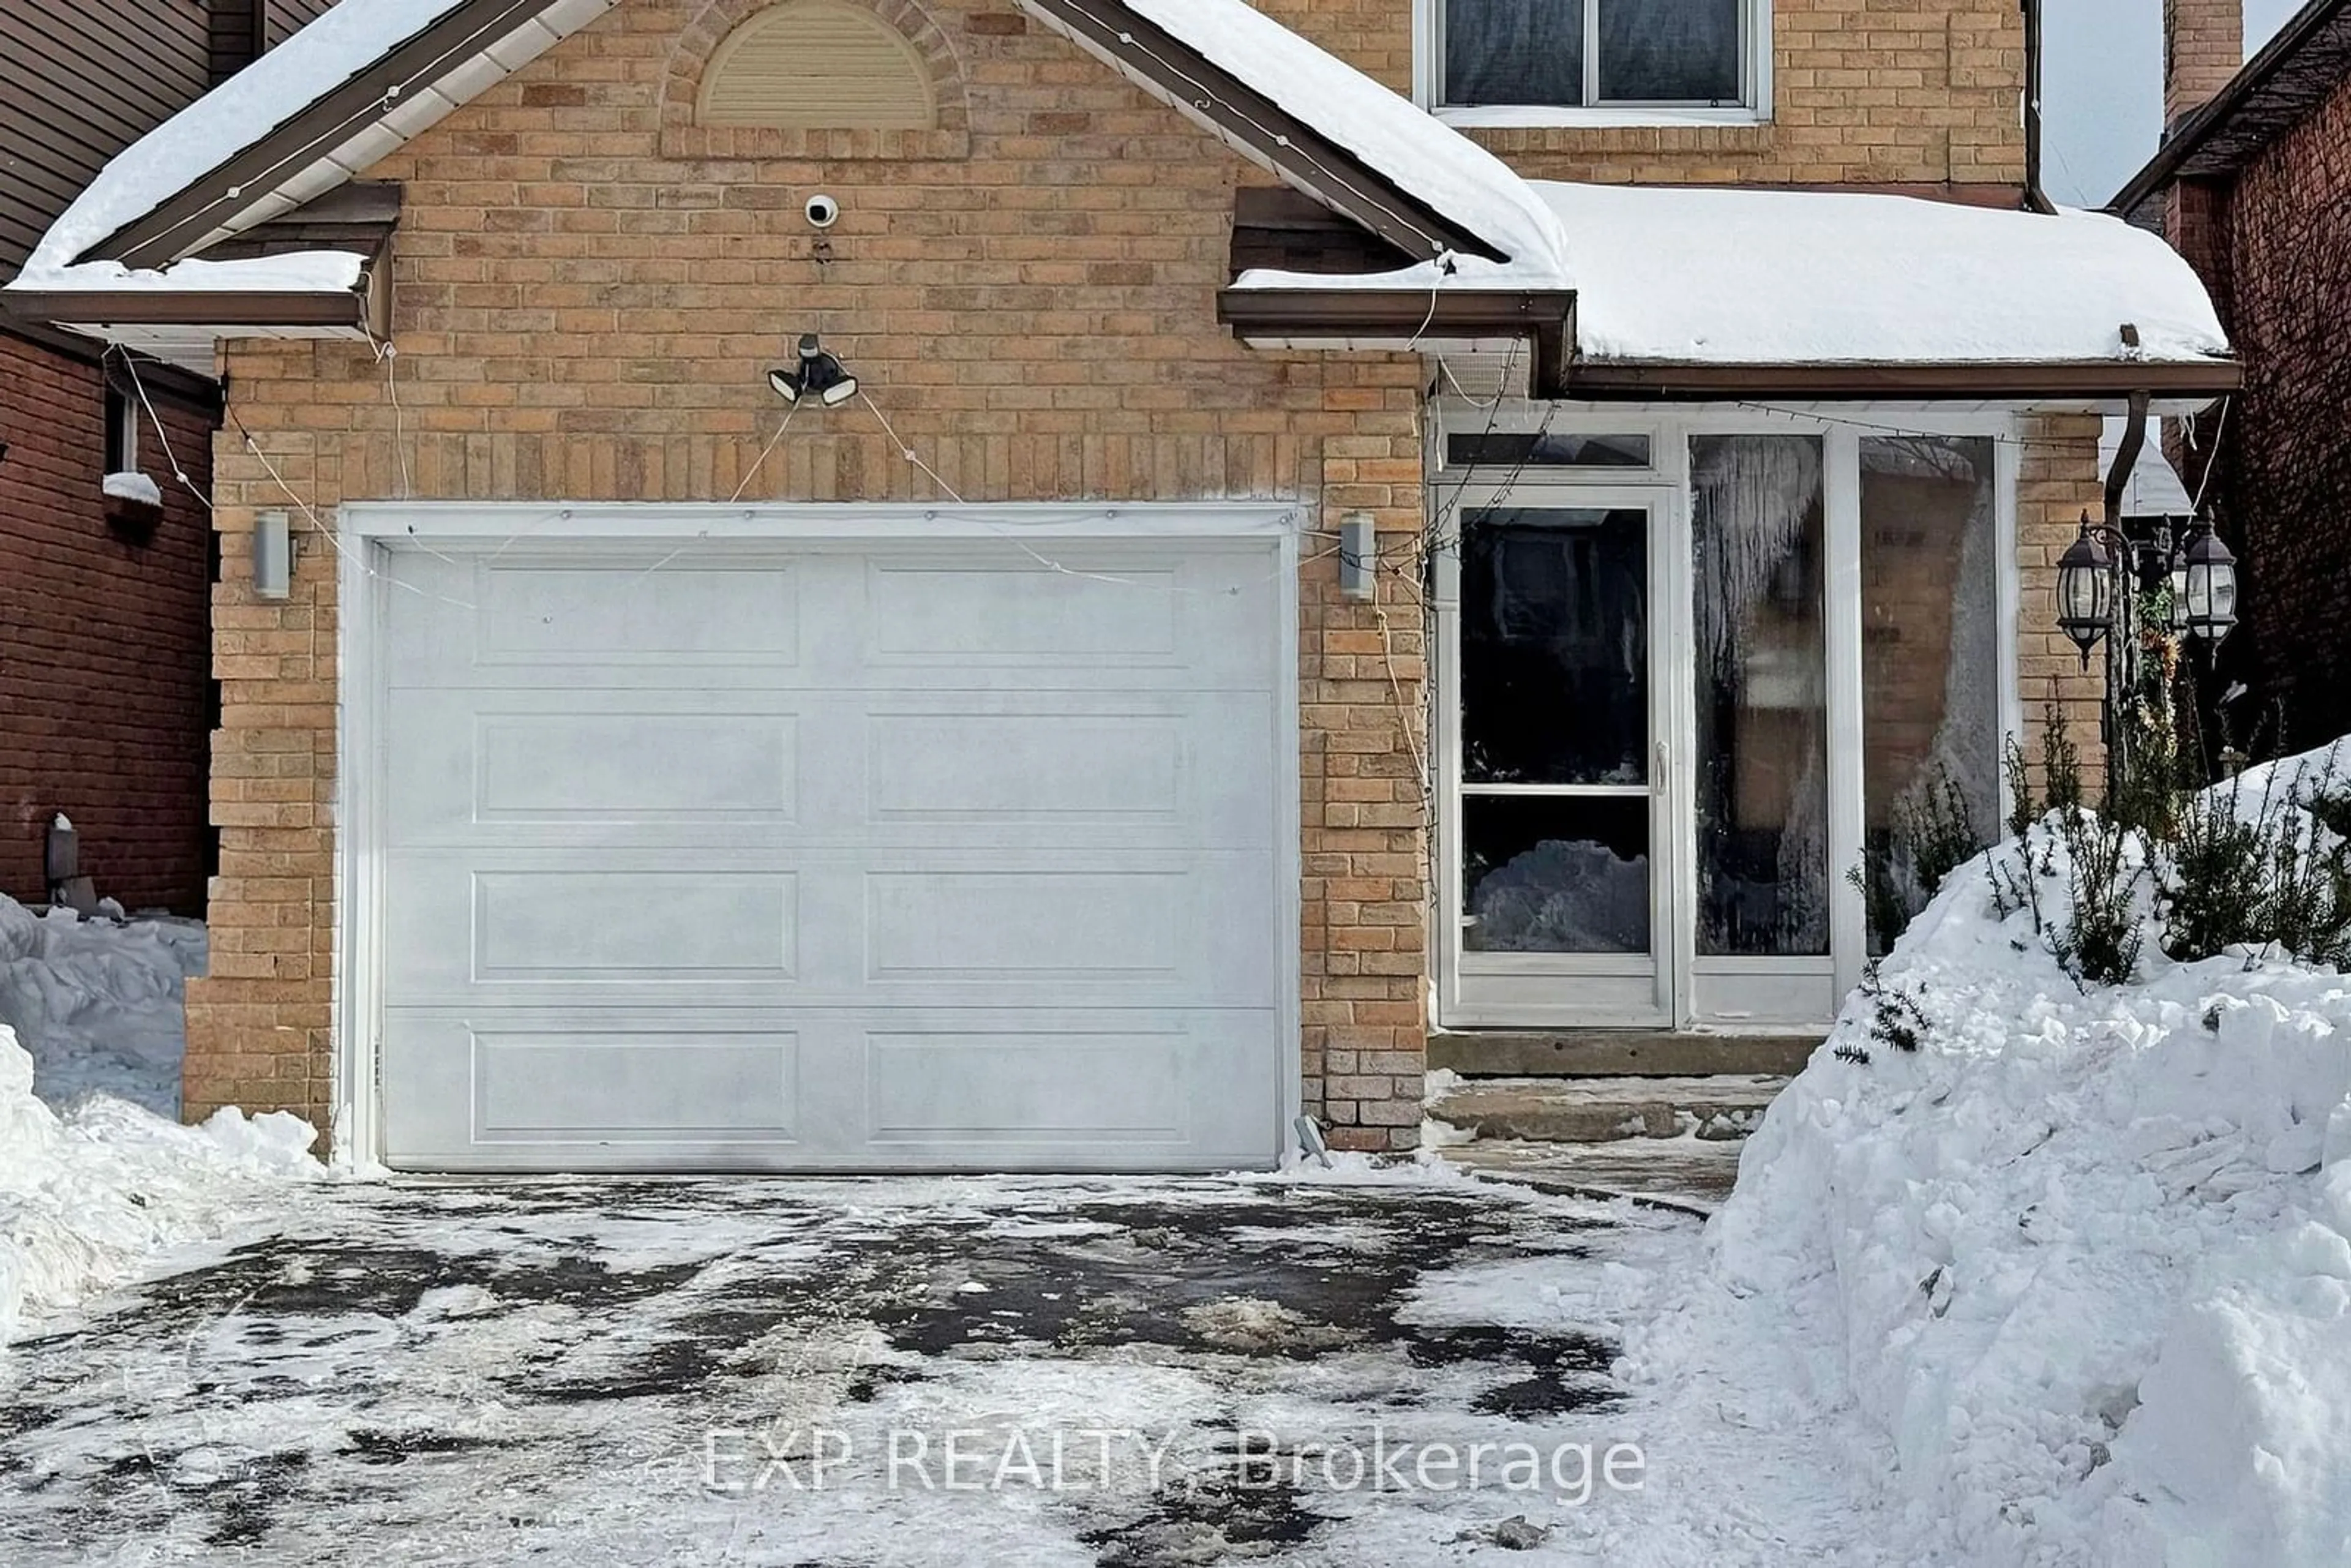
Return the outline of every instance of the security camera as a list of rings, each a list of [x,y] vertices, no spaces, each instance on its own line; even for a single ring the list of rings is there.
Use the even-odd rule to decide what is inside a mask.
[[[830,228],[840,216],[840,204],[836,199],[827,194],[817,194],[809,198],[805,204],[805,215],[811,225],[819,229]]]

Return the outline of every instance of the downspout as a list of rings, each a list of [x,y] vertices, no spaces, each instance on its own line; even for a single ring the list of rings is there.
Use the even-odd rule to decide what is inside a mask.
[[[2151,394],[2143,389],[2128,394],[2125,420],[2115,458],[2105,479],[2105,522],[2120,533],[2122,499],[2145,443]],[[2134,326],[2125,326],[2126,340],[2135,348],[2138,335]]]
[[[2021,0],[2025,37],[2025,78],[2023,105],[2023,124],[2025,145],[2025,204],[2028,211],[2053,216],[2058,211],[2043,190],[2042,178],[2043,130],[2041,102],[2043,83],[2043,0]]]
[[[2105,691],[2101,705],[2101,736],[2105,747],[2106,798],[2110,802],[2130,774],[2130,753],[2135,738],[2123,718],[2126,705],[2135,701],[2139,690],[2139,645],[2135,604],[2141,588],[2140,559],[2123,532],[2121,514],[2124,496],[2144,445],[2151,396],[2145,390],[2130,392],[2117,451],[2104,485],[2105,525],[2113,536],[2109,543],[2118,555],[2119,592],[2116,607],[2116,623],[2106,636]],[[2126,324],[2122,329],[2126,345],[2136,350],[2140,337],[2134,324]]]

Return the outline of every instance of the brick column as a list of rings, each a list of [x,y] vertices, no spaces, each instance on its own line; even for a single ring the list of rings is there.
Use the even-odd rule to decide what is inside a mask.
[[[2105,762],[2098,719],[2104,684],[2104,659],[2095,653],[2085,670],[2079,652],[2057,627],[2057,560],[2076,536],[2085,510],[2095,520],[2103,512],[2103,477],[2097,462],[2101,423],[2095,415],[2043,415],[2022,422],[2017,520],[2018,599],[2018,681],[2025,753],[2037,766],[2043,721],[2048,704],[2055,703],[2082,757],[2084,779],[2095,789]]]

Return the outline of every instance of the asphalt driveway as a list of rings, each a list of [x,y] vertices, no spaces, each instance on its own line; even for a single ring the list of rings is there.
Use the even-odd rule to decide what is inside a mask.
[[[1610,1291],[1695,1245],[1696,1224],[1682,1216],[1458,1180],[1372,1186],[1265,1180],[863,1180],[350,1186],[314,1193],[280,1228],[235,1239],[0,1359],[0,1562],[97,1562],[1019,1564],[1529,1561],[1635,1529],[1651,1495],[1637,1417],[1611,1377]]]

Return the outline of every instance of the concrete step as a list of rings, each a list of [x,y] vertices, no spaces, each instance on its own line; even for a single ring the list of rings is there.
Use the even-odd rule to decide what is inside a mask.
[[[1438,1031],[1427,1037],[1427,1061],[1431,1070],[1448,1070],[1467,1077],[1547,1077],[1699,1076],[1729,1073],[1791,1075],[1801,1070],[1825,1036],[1826,1030],[1765,1034],[1596,1030],[1559,1031],[1520,1030]]]
[[[1728,1197],[1735,1183],[1743,1140],[1656,1139],[1639,1138],[1596,1144],[1537,1143],[1520,1140],[1479,1140],[1442,1148],[1443,1158],[1464,1168],[1551,1191],[1602,1197],[1628,1197],[1667,1204],[1701,1213],[1710,1213]]]
[[[1482,1141],[1513,1140],[1535,1143],[1595,1145],[1631,1140],[1736,1141],[1750,1132],[1787,1080],[1771,1074],[1719,1074],[1704,1076],[1472,1079],[1451,1082],[1428,1107],[1428,1116]]]

